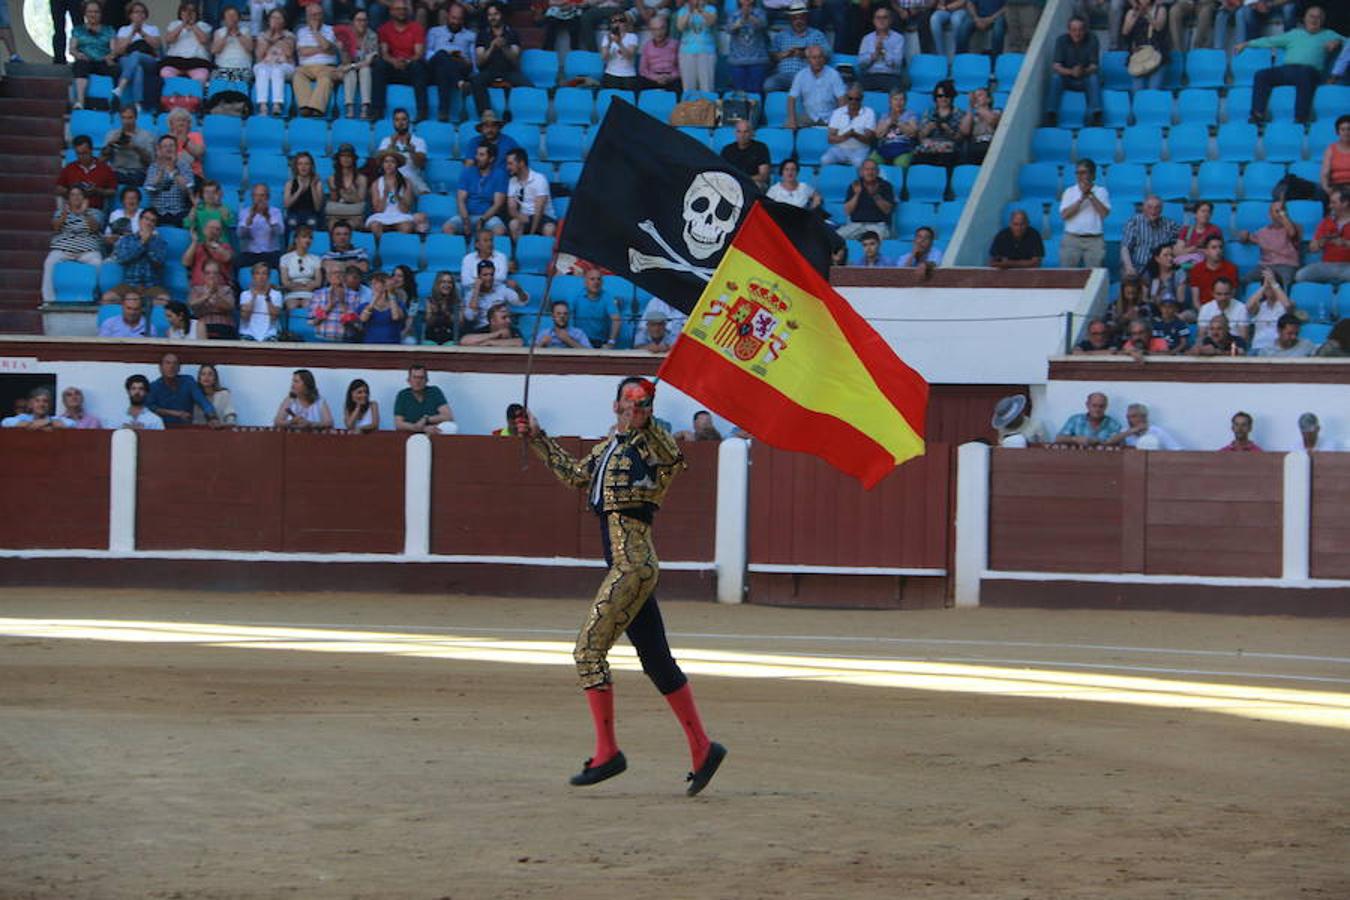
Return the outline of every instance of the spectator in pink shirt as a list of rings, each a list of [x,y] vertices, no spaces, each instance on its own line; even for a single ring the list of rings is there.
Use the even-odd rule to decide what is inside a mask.
[[[1240,230],[1236,236],[1238,241],[1245,243],[1255,243],[1260,249],[1260,264],[1243,278],[1243,284],[1262,282],[1264,270],[1268,269],[1273,272],[1282,286],[1287,288],[1291,285],[1300,262],[1299,248],[1302,241],[1301,227],[1289,217],[1283,200],[1273,200],[1269,208],[1270,223],[1255,232]]]
[[[649,38],[642,48],[638,70],[640,88],[645,89],[662,89],[676,91],[680,88],[680,76],[678,62],[679,42],[668,36],[668,20],[663,17],[654,19],[651,25]]]
[[[1262,448],[1250,439],[1253,423],[1253,419],[1251,415],[1240,410],[1232,416],[1231,425],[1234,440],[1220,449],[1221,452],[1262,452]]]

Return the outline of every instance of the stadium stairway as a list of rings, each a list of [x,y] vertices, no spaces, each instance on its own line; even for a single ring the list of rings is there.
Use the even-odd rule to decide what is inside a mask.
[[[67,67],[28,65],[9,66],[6,79],[0,85],[0,333],[41,334],[43,330],[39,293],[42,265],[47,253],[53,204],[53,186],[60,169],[70,77]]]

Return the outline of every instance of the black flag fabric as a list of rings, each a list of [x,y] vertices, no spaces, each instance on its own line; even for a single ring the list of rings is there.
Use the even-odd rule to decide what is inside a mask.
[[[613,100],[599,128],[570,204],[559,243],[559,250],[599,265],[629,280],[687,314],[692,310],[753,203],[760,202],[812,266],[827,277],[832,233],[816,213],[763,198],[755,182],[692,137],[644,113],[622,99]]]

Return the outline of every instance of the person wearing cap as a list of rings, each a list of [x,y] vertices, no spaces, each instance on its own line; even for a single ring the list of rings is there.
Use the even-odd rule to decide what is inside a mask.
[[[519,143],[509,135],[503,134],[503,122],[490,108],[484,110],[476,127],[478,134],[469,140],[462,151],[466,168],[474,166],[477,147],[486,145],[492,147],[494,152],[494,168],[503,174],[507,175],[505,160],[506,155],[509,151],[520,147]]]
[[[1106,446],[1122,445],[1139,449],[1184,450],[1183,446],[1166,430],[1150,422],[1148,406],[1142,403],[1130,403],[1127,408],[1127,426],[1103,442]]]
[[[1300,434],[1302,449],[1307,452],[1330,451],[1335,449],[1331,441],[1321,441],[1320,422],[1317,416],[1311,412],[1305,412],[1299,416],[1297,423]]]
[[[499,304],[505,304],[509,307],[518,308],[526,306],[529,301],[528,294],[513,280],[508,278],[498,281],[495,264],[489,260],[482,260],[477,265],[477,277],[467,292],[467,300],[464,310],[464,323],[467,328],[480,328],[489,323],[489,310]]]
[[[670,333],[667,316],[661,310],[652,310],[644,316],[644,333],[636,339],[634,349],[643,350],[656,355],[666,355],[672,348],[676,336]]]
[[[805,0],[792,0],[787,9],[790,27],[775,32],[771,40],[770,57],[776,68],[765,80],[764,87],[766,91],[781,91],[790,89],[796,74],[807,67],[806,48],[810,46],[818,46],[828,55],[829,43],[824,33],[808,24],[808,7]]]
[[[1159,317],[1151,321],[1153,338],[1162,340],[1167,346],[1166,353],[1174,355],[1183,354],[1188,350],[1190,341],[1190,326],[1179,315],[1179,302],[1177,296],[1169,295],[1164,297],[1158,302]]]
[[[1277,336],[1271,344],[1254,349],[1253,355],[1262,357],[1303,358],[1315,356],[1318,346],[1310,341],[1300,337],[1301,321],[1296,314],[1285,313],[1276,322]]]
[[[679,446],[651,414],[656,386],[645,379],[630,376],[620,381],[613,406],[616,422],[608,439],[600,442],[582,459],[576,459],[542,429],[528,408],[516,419],[516,431],[564,485],[587,490],[588,504],[597,515],[608,571],[579,633],[573,654],[580,686],[585,694],[595,730],[595,751],[569,783],[575,786],[592,786],[626,771],[626,758],[619,748],[614,727],[614,687],[607,655],[621,633],[625,633],[636,650],[644,672],[666,700],[685,732],[692,762],[686,795],[695,796],[708,785],[727,754],[726,747],[710,740],[704,730],[688,680],[672,657],[655,594],[660,567],[652,542],[652,524],[675,476],[687,466]]]
[[[428,106],[428,70],[423,56],[426,44],[426,34],[422,26],[410,18],[409,0],[392,0],[389,4],[390,19],[378,29],[380,52],[372,67],[372,87],[371,96],[372,116],[377,120],[383,118],[388,84],[393,83],[411,85],[415,92],[418,121],[426,118]]]
[[[501,5],[494,2],[483,7],[483,26],[478,30],[475,47],[475,62],[476,72],[470,80],[477,110],[486,110],[490,108],[488,88],[504,81],[512,87],[530,86],[533,82],[524,75],[521,66],[521,40],[515,30],[505,22]]]
[[[505,169],[496,167],[496,145],[485,143],[475,147],[473,165],[465,167],[460,176],[457,191],[458,213],[445,222],[443,229],[446,234],[461,234],[467,238],[480,230],[488,230],[497,235],[505,235],[508,229],[502,218],[506,211],[506,196],[508,185]]]
[[[1019,394],[1003,398],[996,405],[990,425],[997,431],[999,444],[1005,444],[1008,438],[1017,435],[1021,439],[1005,445],[1027,446],[1049,442],[1048,432],[1040,421],[1032,419],[1026,415],[1027,398],[1023,395]]]

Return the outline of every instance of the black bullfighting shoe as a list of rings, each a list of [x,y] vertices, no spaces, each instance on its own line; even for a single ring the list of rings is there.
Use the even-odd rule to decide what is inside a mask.
[[[712,742],[704,762],[696,772],[689,773],[686,780],[690,782],[686,792],[687,796],[695,796],[707,786],[720,766],[727,754],[726,748],[718,742]]]
[[[582,771],[570,778],[570,784],[574,786],[586,786],[596,784],[623,773],[627,767],[626,758],[622,752],[618,752],[613,758],[598,766],[591,767],[591,759],[586,760]]]

